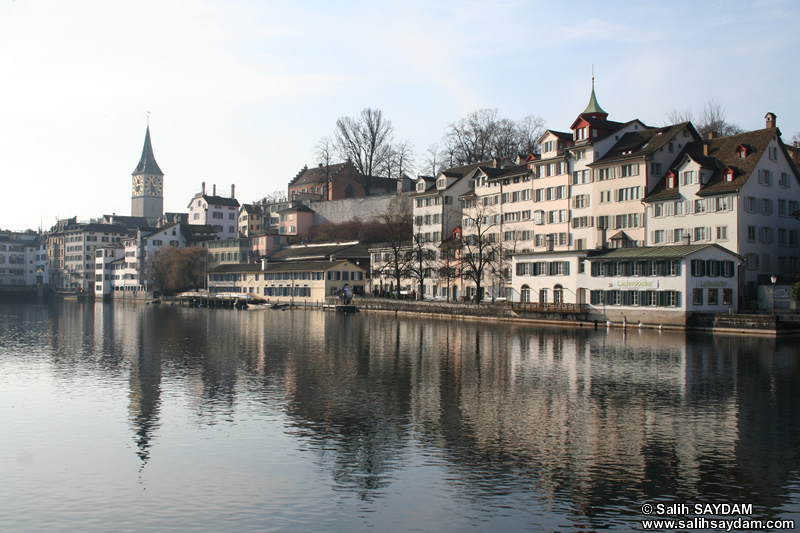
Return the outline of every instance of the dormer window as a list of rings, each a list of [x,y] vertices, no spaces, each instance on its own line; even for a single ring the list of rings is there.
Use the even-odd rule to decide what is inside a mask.
[[[440,188],[445,188],[446,186],[446,178],[441,178],[437,180],[437,187]]]
[[[416,187],[417,192],[424,192],[425,190],[425,183],[424,181],[420,181],[417,185],[417,189]]]
[[[674,189],[676,186],[676,175],[670,172],[667,176],[667,178],[666,185],[667,189]]]
[[[733,181],[734,175],[733,170],[728,168],[725,172],[724,177],[725,182],[729,182]]]
[[[742,159],[746,158],[748,154],[748,150],[746,146],[744,145],[739,145],[736,150],[739,158]]]

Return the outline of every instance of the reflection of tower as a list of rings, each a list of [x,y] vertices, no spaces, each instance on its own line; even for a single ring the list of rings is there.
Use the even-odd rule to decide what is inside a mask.
[[[145,217],[150,221],[154,222],[163,215],[163,174],[154,158],[148,123],[142,154],[139,162],[132,175],[132,193],[131,216]]]
[[[134,358],[131,365],[129,381],[130,387],[129,419],[132,426],[137,447],[137,454],[142,461],[142,467],[149,461],[151,441],[159,425],[161,373],[161,359],[159,351],[152,344],[146,345],[145,340],[153,337],[147,335],[148,324],[143,320],[136,329],[138,333]],[[151,323],[148,327],[155,327]]]

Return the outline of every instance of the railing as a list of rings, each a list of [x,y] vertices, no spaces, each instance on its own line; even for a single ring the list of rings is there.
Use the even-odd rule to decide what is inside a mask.
[[[526,312],[549,313],[561,313],[582,314],[588,312],[588,304],[560,303],[525,303],[514,302],[506,304],[515,312]]]

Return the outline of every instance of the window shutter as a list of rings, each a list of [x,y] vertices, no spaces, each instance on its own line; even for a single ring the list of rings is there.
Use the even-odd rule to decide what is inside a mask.
[[[639,175],[639,165],[638,163],[634,163],[633,165],[632,163],[632,175],[636,176]]]
[[[564,262],[563,270],[565,275],[569,275],[570,273],[570,263],[567,261]]]

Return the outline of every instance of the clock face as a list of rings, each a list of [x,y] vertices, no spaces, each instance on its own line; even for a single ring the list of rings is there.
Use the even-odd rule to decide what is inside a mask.
[[[152,195],[160,195],[162,189],[160,181],[158,178],[151,176],[146,176],[144,180],[144,188],[145,194]]]
[[[136,176],[133,178],[132,189],[132,193],[134,196],[138,196],[142,194],[143,190],[142,176]]]

